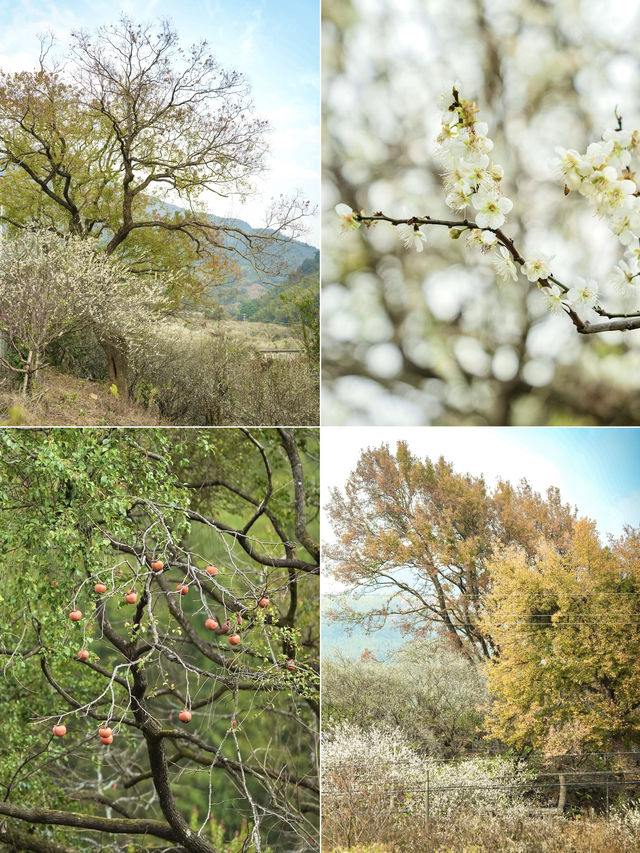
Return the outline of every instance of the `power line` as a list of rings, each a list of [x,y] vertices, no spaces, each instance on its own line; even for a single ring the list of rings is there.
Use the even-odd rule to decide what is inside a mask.
[[[552,758],[564,758],[575,757],[579,758],[590,757],[599,757],[606,758],[622,756],[635,756],[640,762],[640,750],[636,751],[594,752],[568,753],[530,753],[525,756],[488,755],[484,753],[466,753],[465,755],[452,758],[441,758],[429,757],[422,759],[429,762],[448,763],[459,763],[476,758],[488,761],[503,760],[510,760],[514,762],[527,762],[533,759],[548,760]],[[413,764],[416,759],[406,759],[390,758],[385,760],[377,760],[376,764]],[[349,760],[334,762],[334,766],[356,766],[354,762]]]

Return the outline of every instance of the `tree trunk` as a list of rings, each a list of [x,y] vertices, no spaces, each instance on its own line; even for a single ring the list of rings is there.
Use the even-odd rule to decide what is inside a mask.
[[[32,387],[33,378],[39,366],[39,354],[38,350],[30,350],[28,356],[25,368],[22,391],[22,395],[26,397],[30,395]]]
[[[128,360],[126,355],[116,346],[110,343],[102,342],[102,346],[107,359],[110,382],[115,385],[118,392],[118,397],[125,400],[129,397],[128,374]]]
[[[557,808],[557,812],[560,816],[564,814],[564,809],[566,802],[567,789],[566,784],[566,778],[563,772],[559,772],[559,795]]]

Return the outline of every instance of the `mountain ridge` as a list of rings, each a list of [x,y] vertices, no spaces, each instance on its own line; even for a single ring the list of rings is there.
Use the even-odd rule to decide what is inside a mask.
[[[292,239],[282,245],[282,258],[285,268],[280,274],[269,276],[259,275],[248,260],[237,254],[233,258],[238,270],[238,277],[234,276],[212,288],[211,293],[219,304],[227,309],[240,309],[243,302],[256,299],[268,292],[271,287],[285,284],[289,276],[306,261],[315,257],[319,249],[300,240]],[[241,230],[250,235],[263,235],[274,231],[263,228],[254,228],[249,222],[233,217],[222,217],[207,212],[206,217],[214,226],[224,226]],[[181,215],[186,209],[178,205],[154,199],[152,208],[169,216]],[[235,243],[240,244],[240,239],[226,233],[224,243],[232,248]]]

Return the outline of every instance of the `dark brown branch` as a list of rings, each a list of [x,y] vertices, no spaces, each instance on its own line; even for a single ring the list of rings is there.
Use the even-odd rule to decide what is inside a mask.
[[[30,808],[6,802],[0,802],[0,814],[31,823],[72,827],[82,829],[93,830],[115,834],[150,835],[173,842],[180,840],[173,829],[164,822],[147,819],[110,818],[47,808]],[[206,851],[210,853],[211,849],[207,844]]]
[[[295,504],[295,530],[298,540],[315,560],[319,562],[320,554],[318,545],[309,534],[306,525],[306,495],[304,474],[302,464],[300,459],[293,429],[289,428],[277,430],[288,458],[291,470],[294,488]]]
[[[407,218],[394,218],[379,212],[369,215],[354,213],[353,219],[368,226],[377,221],[384,221],[394,226],[402,225],[419,226],[438,225],[453,229],[476,229],[493,232],[497,236],[499,243],[507,248],[515,263],[522,265],[525,261],[512,240],[501,229],[491,228],[480,228],[475,222],[466,218],[461,221],[438,219],[427,216],[415,216]],[[608,312],[599,305],[593,307],[596,313],[607,319],[603,322],[593,323],[582,319],[573,308],[566,303],[562,303],[563,309],[580,334],[595,334],[608,331],[630,331],[640,328],[640,314],[622,315]],[[542,287],[550,287],[551,283],[557,285],[565,294],[569,291],[569,287],[551,275],[546,279],[539,279],[535,284]]]
[[[22,853],[22,851],[34,851],[34,853],[76,853],[75,849],[36,836],[32,831],[23,831],[10,824],[6,824],[0,837],[0,846],[8,848],[16,853]]]

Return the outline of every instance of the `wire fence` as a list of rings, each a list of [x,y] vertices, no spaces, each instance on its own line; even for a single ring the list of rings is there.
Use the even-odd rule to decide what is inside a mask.
[[[489,775],[492,757],[484,755],[479,765],[486,765],[485,780],[476,782],[442,782],[442,765],[461,765],[474,759],[466,756],[462,759],[441,759],[438,770],[425,769],[424,779],[416,782],[415,775],[410,785],[404,785],[394,782],[389,785],[381,784],[379,780],[368,780],[365,773],[352,762],[339,762],[331,766],[333,778],[340,777],[341,787],[321,786],[324,803],[349,798],[359,800],[359,805],[365,809],[375,798],[375,808],[385,805],[393,811],[417,812],[422,809],[427,825],[431,817],[434,805],[441,806],[443,796],[474,792],[499,792],[520,792],[531,795],[531,812],[558,813],[558,803],[562,806],[562,792],[577,791],[599,792],[600,808],[609,816],[612,793],[628,788],[637,787],[640,796],[640,752],[615,752],[558,754],[554,755],[531,755],[514,763],[514,772],[528,776],[521,781],[494,781]],[[538,802],[539,795],[557,793],[556,805],[543,807]],[[385,767],[403,765],[391,759],[376,766],[379,776],[385,778]],[[566,766],[570,761],[577,766],[582,760],[596,766],[582,768]],[[550,762],[560,759],[564,763],[563,767],[549,768]],[[451,775],[455,774],[455,766],[451,766]],[[591,797],[592,804],[598,799]]]

